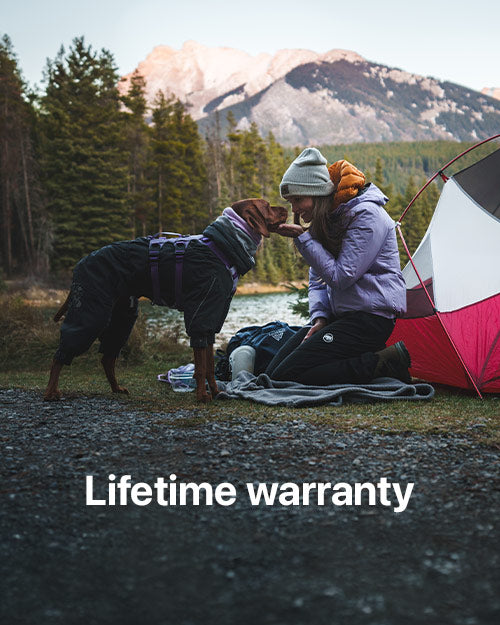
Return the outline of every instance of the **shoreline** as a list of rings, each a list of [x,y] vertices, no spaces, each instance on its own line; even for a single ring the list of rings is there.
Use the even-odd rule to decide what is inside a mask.
[[[303,283],[302,281],[292,281],[285,283],[281,283],[277,285],[253,282],[253,283],[243,284],[237,287],[235,296],[242,295],[249,295],[268,294],[290,292],[286,285],[287,284],[292,285],[298,288],[302,287]]]
[[[35,285],[29,285],[23,286],[13,281],[10,284],[7,280],[7,290],[1,293],[2,296],[20,296],[25,303],[35,306],[59,306],[67,298],[68,290],[50,287],[46,287]],[[299,288],[303,286],[303,281],[292,281],[287,283],[281,283],[276,285],[265,283],[250,282],[239,285],[236,290],[235,296],[270,294],[277,293],[284,293],[289,292],[285,284],[291,284]]]

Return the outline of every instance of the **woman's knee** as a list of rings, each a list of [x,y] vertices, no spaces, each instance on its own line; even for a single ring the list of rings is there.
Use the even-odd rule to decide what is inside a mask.
[[[267,374],[271,379],[281,381],[298,381],[298,379],[307,369],[307,368],[301,359],[296,357],[296,352],[294,352],[286,358],[271,371],[266,371]]]

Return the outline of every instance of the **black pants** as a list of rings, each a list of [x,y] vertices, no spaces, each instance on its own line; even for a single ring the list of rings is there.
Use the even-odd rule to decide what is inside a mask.
[[[394,327],[395,320],[364,312],[351,312],[337,318],[304,342],[302,340],[311,327],[307,326],[297,332],[279,351],[268,366],[265,372],[271,379],[293,381],[309,385],[324,385],[347,383],[366,383],[372,380],[378,357],[374,352],[382,350]]]

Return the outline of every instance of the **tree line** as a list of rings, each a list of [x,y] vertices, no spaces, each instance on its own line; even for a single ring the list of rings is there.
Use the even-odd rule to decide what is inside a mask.
[[[61,273],[65,274],[82,256],[110,242],[162,231],[198,234],[228,205],[240,198],[264,196],[272,202],[280,201],[278,189],[281,176],[287,165],[283,150],[271,135],[262,139],[255,124],[246,130],[238,130],[233,118],[228,136],[222,137],[218,125],[203,138],[183,103],[159,91],[151,107],[146,104],[144,78],[138,74],[133,74],[127,93],[121,94],[118,88],[119,79],[112,56],[107,50],[95,51],[81,38],[75,39],[67,53],[62,47],[54,59],[48,61],[45,73],[45,91],[37,95],[30,93],[23,81],[10,40],[5,35],[0,42],[0,165],[1,265],[4,275]],[[265,241],[256,268],[247,279],[268,282],[299,279],[304,275],[304,266],[287,240],[275,237]]]
[[[184,104],[173,96],[158,92],[151,106],[146,103],[144,78],[135,72],[125,94],[118,88],[119,78],[112,54],[106,50],[95,51],[82,37],[74,39],[67,53],[62,47],[54,59],[47,61],[44,93],[32,93],[23,80],[12,45],[7,35],[0,40],[0,182],[1,266],[4,276],[23,275],[45,276],[49,273],[66,273],[84,255],[108,243],[165,230],[184,233],[199,233],[229,204],[244,197],[264,197],[273,203],[283,203],[278,188],[285,169],[302,148],[284,149],[271,134],[262,137],[256,124],[240,130],[230,112],[227,119],[228,130],[223,136],[218,119],[203,138]],[[435,162],[420,156],[430,149],[433,158],[440,158],[436,146],[394,144],[375,147],[368,144],[320,147],[330,162],[346,157],[353,162],[390,197],[389,212],[397,218]],[[288,239],[273,237],[265,241],[249,280],[273,283],[305,279],[307,269]],[[415,248],[425,230],[440,191],[434,186],[405,219],[410,248]],[[412,152],[413,166],[394,175],[394,158]],[[441,153],[453,148],[453,155],[459,151],[457,144],[442,144]]]

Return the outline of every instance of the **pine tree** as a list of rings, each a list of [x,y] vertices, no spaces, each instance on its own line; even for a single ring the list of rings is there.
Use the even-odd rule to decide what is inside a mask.
[[[266,147],[263,140],[260,136],[256,124],[252,123],[249,130],[241,133],[241,149],[240,156],[235,177],[239,191],[239,197],[264,197],[269,186],[269,164]]]
[[[233,113],[230,110],[227,115],[227,122],[228,130],[226,135],[227,139],[227,145],[224,151],[224,158],[225,178],[229,204],[233,203],[236,199],[242,199],[244,196],[239,186],[242,179],[241,164],[241,153],[242,133],[237,130],[235,118]]]
[[[264,248],[262,256],[262,260],[264,264],[265,274],[266,278],[265,281],[273,285],[277,285],[281,279],[281,275],[278,268],[274,257],[272,253],[271,245],[264,245]]]
[[[14,262],[13,255],[14,213],[13,199],[14,189],[17,183],[17,160],[14,155],[18,150],[19,118],[22,114],[22,84],[10,40],[4,35],[0,48],[0,138],[1,142],[0,151],[0,175],[2,218],[2,240],[4,251],[4,266],[8,274],[12,272]]]
[[[394,193],[394,187],[392,183],[388,184],[386,183],[385,178],[382,159],[377,156],[375,173],[374,180],[375,184],[390,200]]]
[[[403,223],[402,229],[409,251],[413,254],[425,233],[429,220],[429,209],[426,205],[424,199],[421,195],[412,205],[406,214]],[[405,208],[411,202],[419,190],[416,185],[412,176],[410,176],[405,192],[404,199]]]
[[[156,186],[156,226],[158,230],[179,231],[195,231],[199,225],[206,225],[208,210],[206,204],[206,176],[203,164],[202,143],[195,123],[187,113],[181,102],[174,97],[167,98],[160,91],[156,97],[152,112],[153,125],[151,131],[152,157],[151,170]]]
[[[427,227],[431,220],[440,197],[440,192],[438,187],[435,181],[427,187],[426,192],[426,199],[428,204],[425,218],[426,216]]]
[[[95,52],[82,38],[74,39],[67,56],[62,47],[56,59],[47,63],[47,88],[41,104],[43,141],[42,150],[44,179],[50,214],[55,226],[55,236],[52,266],[57,269],[70,267],[83,255],[112,241],[130,237],[132,233],[126,202],[127,184],[126,152],[123,143],[124,115],[120,110],[119,94],[116,86],[118,77],[112,56],[108,51]]]
[[[150,141],[150,131],[145,119],[147,107],[145,95],[145,80],[136,70],[131,78],[128,91],[121,99],[126,108],[128,113],[125,117],[125,146],[128,156],[127,206],[132,224],[132,236],[135,237],[138,231],[143,236],[147,234],[147,225],[148,217],[153,211],[155,205],[152,186],[148,179],[146,170],[149,159]]]
[[[217,126],[208,132],[205,159],[209,181],[208,186],[208,204],[219,210],[237,200],[249,197],[262,197],[273,204],[284,204],[284,200],[280,197],[279,186],[284,172],[289,165],[290,157],[284,150],[271,133],[264,139],[260,136],[257,125],[253,122],[247,130],[238,129],[233,113],[229,112],[227,118],[227,132],[225,141],[221,139],[220,130]],[[274,235],[264,241],[257,255],[255,268],[245,276],[244,281],[269,282],[275,284],[304,278],[307,274],[307,267],[301,258],[296,253],[290,241]]]
[[[0,207],[2,238],[2,264],[8,275],[16,267],[24,273],[30,272],[43,273],[47,270],[48,227],[39,183],[37,166],[34,153],[34,134],[35,116],[32,100],[22,79],[10,39],[5,35],[0,42]]]
[[[210,221],[210,208],[208,202],[207,179],[204,163],[203,151],[204,147],[199,133],[197,124],[187,112],[183,106],[177,106],[175,121],[179,130],[179,136],[183,147],[181,158],[186,174],[187,182],[184,186],[181,205],[183,230],[192,233],[197,232],[205,227]]]
[[[290,164],[285,157],[283,148],[276,140],[273,134],[270,132],[267,137],[266,142],[268,168],[269,188],[266,189],[266,198],[272,203],[282,204],[283,200],[280,195],[279,190],[279,186],[284,173]]]
[[[205,169],[207,176],[207,201],[208,215],[211,222],[214,219],[218,208],[227,200],[227,188],[225,183],[223,161],[224,157],[223,150],[224,150],[218,111],[216,111],[214,127],[209,130],[205,138],[205,146],[204,157]]]
[[[230,111],[227,118],[228,133],[220,148],[223,166],[220,178],[220,188],[227,191],[227,199],[222,206],[246,197],[262,197],[273,203],[285,204],[279,193],[281,178],[289,163],[285,157],[283,148],[276,141],[271,132],[265,140],[259,134],[257,124],[252,123],[247,130],[238,129],[233,115]],[[273,235],[269,240],[265,240],[256,258],[256,266],[244,280],[275,283],[301,279],[307,272],[305,265],[297,256],[289,241]],[[212,143],[210,147],[212,154],[214,148]]]

